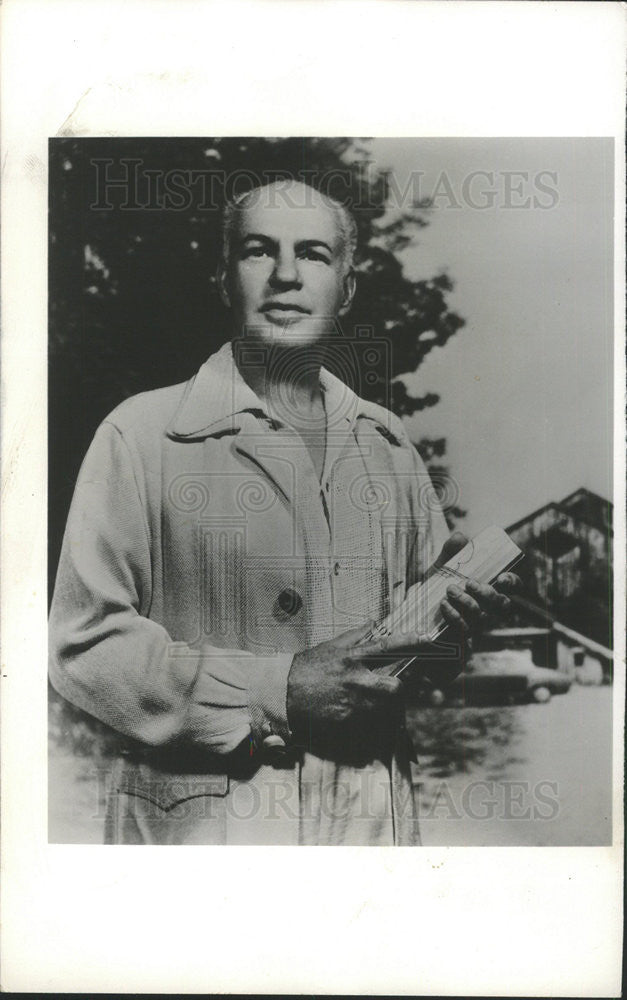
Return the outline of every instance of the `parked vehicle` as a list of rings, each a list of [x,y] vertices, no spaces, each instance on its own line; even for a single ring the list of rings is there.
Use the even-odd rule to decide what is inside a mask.
[[[477,653],[468,663],[463,673],[444,688],[433,687],[427,697],[431,705],[448,704],[458,705],[462,704],[521,703],[528,702],[547,703],[554,694],[566,694],[571,686],[571,678],[561,671],[537,666],[532,662],[530,650],[507,650],[485,653]]]

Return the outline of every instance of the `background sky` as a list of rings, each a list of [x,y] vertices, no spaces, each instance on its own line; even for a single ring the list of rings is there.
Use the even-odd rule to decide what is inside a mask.
[[[468,511],[461,528],[472,535],[491,522],[506,526],[550,500],[559,500],[582,485],[611,500],[612,443],[613,267],[613,151],[610,139],[446,139],[376,139],[371,147],[378,166],[392,168],[397,190],[411,192],[411,171],[421,171],[420,196],[440,195],[428,214],[429,224],[403,256],[407,275],[426,278],[445,269],[456,285],[448,301],[467,323],[444,348],[434,348],[417,373],[406,381],[414,393],[438,392],[441,402],[406,421],[412,437],[447,436],[447,461],[460,487],[460,505]],[[556,195],[539,190],[537,176],[545,170],[555,175],[538,179]],[[505,171],[527,172],[528,178],[507,179]],[[467,178],[474,171],[487,171],[492,177]],[[473,208],[469,200],[480,205],[494,200],[490,208]],[[534,196],[548,208],[533,207]],[[529,200],[529,207],[509,207]]]

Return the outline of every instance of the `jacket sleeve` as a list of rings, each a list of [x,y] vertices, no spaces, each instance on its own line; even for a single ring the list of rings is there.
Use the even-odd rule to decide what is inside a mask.
[[[81,468],[68,518],[51,609],[49,627],[50,679],[59,694],[125,735],[154,746],[179,738],[190,739],[215,753],[228,753],[249,737],[256,746],[269,736],[279,736],[287,743],[290,738],[286,714],[287,678],[294,654],[287,653],[265,658],[240,650],[225,649],[204,645],[197,649],[172,640],[165,628],[149,617],[152,596],[151,537],[128,449],[119,429],[106,421],[99,429]]]

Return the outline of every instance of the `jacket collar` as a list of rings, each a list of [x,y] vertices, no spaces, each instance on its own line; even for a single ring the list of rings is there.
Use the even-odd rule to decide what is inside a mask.
[[[245,421],[244,414],[249,413],[273,423],[264,403],[243,379],[233,357],[232,344],[228,342],[209,358],[187,384],[183,398],[166,432],[170,437],[180,440],[200,439],[222,433],[237,433]],[[394,437],[389,423],[390,413],[381,407],[363,400],[339,379],[323,367],[320,374],[321,387],[325,394],[325,403],[330,427],[347,421],[352,425],[361,416],[375,421]]]

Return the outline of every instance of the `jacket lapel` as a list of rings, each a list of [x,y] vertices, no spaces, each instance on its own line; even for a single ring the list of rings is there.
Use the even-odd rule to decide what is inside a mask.
[[[172,439],[181,442],[201,441],[211,437],[234,435],[232,449],[263,472],[289,503],[298,503],[299,509],[312,508],[318,511],[319,483],[313,481],[313,468],[308,460],[302,441],[294,431],[284,427],[274,428],[263,403],[242,377],[235,362],[231,343],[227,342],[205,362],[187,385],[183,398],[165,433]],[[328,442],[330,446],[325,471],[339,454],[352,428],[361,433],[366,468],[371,467],[372,445],[364,441],[370,436],[363,433],[367,429],[375,435],[369,439],[375,445],[377,436],[375,426],[389,434],[389,429],[380,427],[391,414],[361,399],[348,387],[323,367],[320,375],[329,422]]]
[[[239,430],[233,444],[234,450],[252,463],[269,478],[288,503],[294,503],[298,490],[298,482],[302,477],[301,462],[294,436],[285,431],[271,429],[263,419],[258,419],[252,412],[237,414]]]

